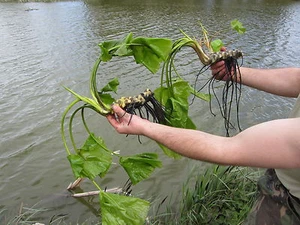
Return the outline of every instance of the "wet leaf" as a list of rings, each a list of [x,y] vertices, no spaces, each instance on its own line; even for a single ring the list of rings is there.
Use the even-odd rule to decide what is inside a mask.
[[[213,40],[210,44],[213,50],[213,52],[219,52],[224,45],[222,41],[223,40],[217,39],[215,40]]]
[[[90,98],[82,96],[78,94],[70,89],[66,87],[63,87],[75,96],[82,101],[84,101],[84,102],[89,104],[97,109],[98,107],[99,109],[99,107],[98,103],[94,100]]]
[[[236,19],[231,21],[231,25],[232,29],[236,30],[237,32],[241,34],[245,33],[246,29],[247,28],[243,27],[242,23]]]
[[[195,91],[195,89],[193,87],[189,86],[190,88],[190,92],[196,96],[196,97],[201,99],[205,101],[211,101],[212,95],[210,94],[208,94],[200,92]]]
[[[183,128],[196,129],[195,125],[190,118],[188,114],[189,105],[188,98],[192,94],[191,88],[187,81],[179,80],[175,82],[174,81],[172,87],[172,91],[166,87],[162,87],[158,88],[154,91],[155,95],[161,102],[165,106],[166,110],[167,119],[170,126]],[[160,144],[159,145],[167,156],[177,159],[182,157],[177,153]]]
[[[117,77],[115,77],[115,78],[108,82],[108,84],[104,86],[101,90],[101,92],[115,92],[116,94],[117,90],[117,89],[119,85],[119,81]]]
[[[153,73],[155,73],[158,71],[161,62],[166,60],[168,56],[172,49],[172,42],[170,39],[162,38],[149,38],[143,37],[133,38],[132,32],[123,39],[124,40],[118,41],[119,40],[112,41],[108,41],[98,44],[101,49],[101,54],[100,59],[105,62],[110,61],[113,56],[129,56],[133,55],[137,64],[143,64],[147,68]]]
[[[73,173],[76,178],[83,177],[87,177],[92,180],[94,180],[96,176],[104,176],[108,170],[112,162],[112,156],[110,151],[108,151],[104,143],[103,138],[95,137],[92,133],[87,139],[83,147],[79,150],[78,154],[72,154],[67,157],[71,165]]]
[[[182,156],[179,154],[171,150],[165,146],[159,143],[158,144],[163,151],[165,155],[166,155],[171,158],[176,159],[180,159]]]
[[[144,224],[147,216],[150,204],[149,202],[138,198],[133,197],[114,194],[101,191],[99,195],[100,201],[102,221],[102,225],[140,225]]]
[[[99,93],[99,96],[104,104],[107,105],[112,105],[115,101],[115,99],[109,94],[105,94]]]
[[[82,177],[86,177],[83,171],[83,169],[84,159],[80,156],[76,154],[70,154],[72,155],[68,155],[67,157],[71,165],[72,170],[75,177],[78,178]]]
[[[131,47],[136,63],[141,64],[142,64],[147,68],[153,73],[156,73],[160,67],[161,62],[166,60],[168,56],[172,49],[172,42],[170,39],[158,38],[144,38],[140,37],[140,38],[133,39]]]
[[[133,38],[133,34],[131,33],[129,33],[123,40],[120,44],[120,45],[116,51],[114,53],[115,56],[129,56],[133,55],[132,49],[130,48],[130,44]]]
[[[141,37],[134,39],[132,42],[133,44],[140,44],[150,49],[151,49],[152,52],[164,61],[166,60],[171,52],[173,43],[172,42],[170,39],[164,38],[148,38]],[[136,45],[133,45],[133,46],[134,47]]]
[[[101,53],[100,57],[101,61],[106,62],[111,60],[113,55],[111,53],[111,49],[114,47],[119,45],[119,41],[113,40],[115,41],[107,41],[99,44],[100,50],[101,48]]]
[[[155,169],[155,168],[163,166],[160,160],[158,160],[158,155],[154,153],[143,153],[141,154],[135,155],[133,156],[121,157],[119,161],[120,165],[124,168],[130,178],[131,181],[134,185],[143,180],[148,178]]]

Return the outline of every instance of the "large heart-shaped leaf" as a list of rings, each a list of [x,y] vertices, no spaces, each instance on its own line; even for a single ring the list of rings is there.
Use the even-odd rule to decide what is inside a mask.
[[[144,224],[147,216],[150,204],[149,202],[141,199],[129,196],[125,196],[101,191],[99,195],[101,209],[102,225],[140,225]]]
[[[92,180],[94,180],[96,176],[104,176],[108,170],[112,162],[112,156],[110,151],[106,147],[102,138],[95,137],[92,133],[87,139],[83,147],[79,150],[78,154],[72,154],[67,157],[71,165],[74,174],[76,178],[83,177],[87,177]]]
[[[158,155],[154,153],[143,153],[141,154],[135,155],[133,156],[121,157],[119,161],[120,165],[124,168],[130,178],[131,182],[134,184],[136,184],[141,181],[149,177],[154,170],[155,168],[163,166],[160,160],[158,160]]]

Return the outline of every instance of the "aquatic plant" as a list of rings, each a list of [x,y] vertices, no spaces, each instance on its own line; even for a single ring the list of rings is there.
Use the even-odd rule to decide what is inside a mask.
[[[211,96],[199,92],[178,74],[173,63],[175,57],[182,47],[192,47],[205,67],[221,60],[227,61],[226,66],[229,80],[238,72],[233,70],[237,64],[237,59],[243,55],[240,51],[219,52],[223,44],[221,40],[209,40],[206,29],[202,26],[203,38],[199,41],[191,38],[182,31],[183,37],[173,42],[170,38],[163,38],[135,37],[130,33],[122,40],[105,41],[99,44],[101,53],[94,65],[90,78],[90,89],[91,97],[82,96],[66,87],[65,88],[75,96],[75,100],[68,106],[62,116],[61,127],[62,138],[74,176],[78,179],[89,178],[98,190],[100,203],[102,224],[143,224],[147,216],[150,203],[145,200],[131,196],[124,192],[117,194],[107,192],[96,183],[95,177],[103,178],[108,173],[114,157],[119,159],[119,163],[127,173],[132,184],[134,185],[149,177],[155,169],[163,166],[156,153],[143,153],[130,156],[123,156],[107,147],[104,140],[91,132],[85,118],[85,110],[91,110],[102,116],[106,116],[113,113],[111,106],[114,102],[131,114],[139,114],[141,117],[171,126],[196,129],[196,127],[189,116],[189,99],[191,95],[209,102]],[[152,74],[156,74],[163,62],[161,78],[159,87],[153,92],[149,89],[133,97],[122,97],[118,99],[114,98],[112,94],[117,92],[119,82],[117,78],[111,80],[100,89],[97,85],[97,73],[101,63],[107,63],[114,57],[133,57],[136,63],[145,66]],[[73,121],[77,113],[81,113],[83,124],[89,136],[81,147],[76,146],[73,134]],[[65,123],[68,124],[69,137],[73,148],[73,152],[68,148],[65,132]],[[163,151],[170,157],[179,158],[178,154],[159,144]],[[243,28],[241,24],[234,28],[240,32]],[[223,117],[228,121],[227,110]],[[66,116],[71,113],[70,119],[66,122]],[[72,109],[79,103],[83,103],[74,110]]]

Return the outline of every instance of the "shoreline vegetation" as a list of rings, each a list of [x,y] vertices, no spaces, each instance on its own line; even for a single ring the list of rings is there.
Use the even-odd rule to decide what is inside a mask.
[[[202,173],[191,173],[187,181],[183,186],[183,193],[180,202],[180,208],[179,212],[168,212],[157,217],[151,225],[160,225],[164,224],[177,225],[193,225],[191,224],[204,225],[210,224],[219,225],[237,225],[242,224],[251,210],[257,195],[257,180],[262,173],[261,170],[245,167],[222,166],[218,165],[211,165]],[[193,171],[197,171],[196,167]]]
[[[166,224],[171,225],[195,224],[199,225],[204,224],[240,225],[246,218],[251,209],[256,196],[256,185],[258,177],[261,175],[261,170],[256,170],[252,168],[214,165],[209,165],[207,169],[202,173],[197,173],[197,167],[192,171],[187,180],[183,185],[182,196],[179,202],[180,206],[178,211],[171,210],[172,205],[168,205],[165,212],[148,217],[145,223],[147,225],[162,225]],[[23,224],[28,225],[46,225],[43,223],[39,223],[40,213],[47,211],[45,208],[36,208],[38,206],[24,207],[23,202],[20,206],[18,213],[14,218],[8,218],[0,222],[9,225]],[[66,215],[59,215],[48,219],[50,220],[46,224],[53,225],[72,225],[68,223]],[[100,225],[99,218],[91,218],[81,223],[77,223],[77,225]],[[0,218],[5,218],[4,214],[6,210],[2,209],[0,212]]]

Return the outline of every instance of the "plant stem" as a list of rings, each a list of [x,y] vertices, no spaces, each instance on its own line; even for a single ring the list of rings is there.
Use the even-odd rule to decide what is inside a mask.
[[[102,191],[102,190],[99,185],[94,181],[96,180],[92,180],[92,183],[96,186],[98,190]]]
[[[98,92],[97,88],[96,77],[99,66],[101,62],[101,58],[98,58],[94,65],[91,75],[90,80],[90,88],[91,94],[93,97],[98,103],[103,110],[100,113],[105,116],[111,112],[111,107],[108,106],[104,104],[104,103],[101,99]]]
[[[76,100],[75,100],[70,104],[69,105],[64,112],[62,117],[61,124],[61,132],[63,141],[66,151],[68,155],[71,155],[71,153],[67,145],[65,134],[64,128],[65,118],[70,109],[81,100],[77,98]]]

